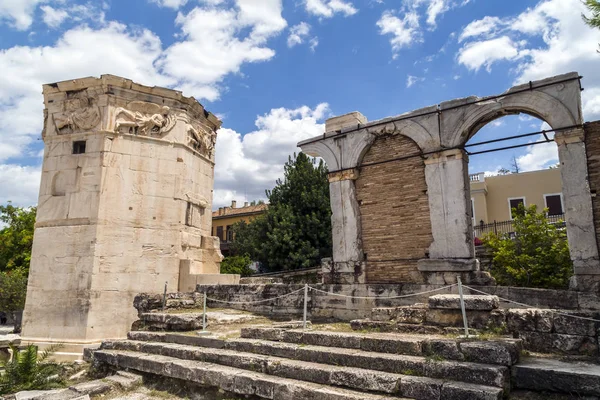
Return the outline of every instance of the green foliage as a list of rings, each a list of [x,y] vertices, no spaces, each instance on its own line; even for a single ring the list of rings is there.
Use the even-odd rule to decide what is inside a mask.
[[[16,311],[20,311],[24,309],[27,286],[28,272],[23,268],[6,271],[0,271],[0,311],[12,312]]]
[[[3,271],[20,268],[29,268],[33,238],[36,213],[36,207],[26,208],[15,207],[10,202],[5,206],[0,205],[0,221],[8,226],[0,230],[0,271]]]
[[[0,395],[13,393],[25,390],[42,390],[55,388],[64,386],[63,380],[60,376],[61,366],[48,360],[63,345],[52,345],[39,355],[37,346],[29,345],[23,350],[19,351],[17,347],[10,345],[13,356],[10,361],[4,361],[0,363],[0,369],[4,369],[4,373],[0,375]]]
[[[332,253],[331,224],[331,213],[329,195],[328,171],[322,161],[315,165],[315,160],[301,153],[289,158],[284,169],[284,179],[276,181],[276,187],[266,193],[269,200],[269,207],[266,213],[248,223],[239,223],[234,226],[235,239],[232,250],[237,254],[248,254],[252,259],[260,262],[263,269],[267,271],[275,271],[313,267],[319,265],[321,258],[330,257]]]
[[[221,263],[221,268],[220,272],[223,274],[240,274],[243,278],[251,275],[255,272],[249,267],[252,261],[247,254],[242,256],[237,255],[225,257]]]
[[[591,16],[583,15],[582,16],[585,22],[591,27],[600,28],[600,0],[583,0],[584,3],[590,12]],[[597,51],[600,52],[600,50]]]
[[[521,203],[518,209],[513,209],[513,229],[516,237],[511,238],[506,235],[496,235],[492,233],[486,236],[484,240],[485,245],[493,252],[493,262],[490,272],[496,280],[499,285],[547,288],[567,288],[573,269],[565,231],[554,224],[550,223],[546,215],[547,209],[539,214],[535,205],[526,208]]]

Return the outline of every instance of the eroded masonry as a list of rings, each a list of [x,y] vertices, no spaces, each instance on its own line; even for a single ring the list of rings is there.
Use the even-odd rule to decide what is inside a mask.
[[[116,76],[105,75],[100,78],[87,78],[44,85],[45,117],[43,137],[45,144],[43,167],[24,321],[23,337],[37,343],[59,341],[84,344],[104,338],[124,337],[136,318],[135,310],[131,306],[134,296],[141,292],[161,293],[164,289],[190,291],[198,283],[224,283],[233,277],[219,275],[221,256],[218,239],[211,236],[211,213],[216,132],[222,123],[194,99],[185,97],[178,91],[140,85]]]
[[[466,282],[485,284],[492,282],[489,274],[480,270],[474,252],[468,172],[468,156],[464,146],[484,125],[504,115],[524,113],[542,119],[552,127],[559,153],[568,239],[575,270],[572,287],[579,290],[597,290],[600,279],[597,234],[600,210],[595,194],[600,184],[600,122],[584,124],[582,114],[580,76],[575,72],[514,87],[500,95],[483,98],[471,97],[444,102],[438,105],[369,123],[361,113],[355,112],[327,120],[325,134],[298,144],[309,155],[323,157],[329,168],[333,231],[333,260],[325,264],[327,281],[335,283],[392,283],[405,282],[439,284],[454,283],[458,275]]]

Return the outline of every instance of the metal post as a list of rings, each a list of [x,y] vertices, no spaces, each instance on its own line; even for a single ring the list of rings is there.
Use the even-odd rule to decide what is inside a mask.
[[[206,308],[207,298],[206,291],[204,291],[203,306],[203,332],[207,331],[206,330]]]
[[[167,288],[168,282],[165,282],[164,292],[163,296],[162,311],[163,313],[165,310],[166,304]]]
[[[305,284],[304,291],[304,304],[303,323],[303,329],[306,329],[307,321],[307,311],[308,291],[308,284]]]
[[[460,277],[457,277],[459,296],[460,296],[460,300],[461,308],[463,319],[465,333],[465,337],[469,339],[469,335],[468,326],[466,313],[463,295],[462,283]]]

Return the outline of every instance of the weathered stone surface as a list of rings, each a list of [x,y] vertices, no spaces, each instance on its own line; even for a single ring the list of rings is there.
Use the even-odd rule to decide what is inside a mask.
[[[600,326],[599,322],[567,316],[566,315],[554,314],[554,329],[556,333],[563,334],[576,335],[595,336],[597,331]],[[580,316],[584,318],[598,319],[598,313],[569,313],[575,316]]]
[[[428,378],[412,376],[404,376],[401,381],[401,395],[418,400],[439,400],[443,383],[438,380]]]
[[[395,354],[416,355],[423,355],[423,347],[424,339],[417,337],[393,337],[380,335],[378,336],[365,336],[360,339],[360,349],[367,351]]]
[[[581,363],[570,363],[549,359],[540,359],[528,358],[512,368],[512,382],[515,388],[539,391],[561,392],[570,394],[574,396],[600,396],[600,368],[597,364]]]
[[[499,307],[499,299],[497,296],[481,295],[464,295],[463,298],[466,310],[471,310],[490,311]],[[429,297],[429,309],[444,309],[461,310],[460,297],[459,295],[435,295]]]
[[[595,338],[587,336],[532,332],[522,331],[519,335],[523,340],[524,348],[535,352],[550,353],[555,353],[589,355],[597,355],[598,351],[598,343]]]
[[[423,344],[423,350],[425,354],[431,357],[440,357],[444,359],[453,360],[463,361],[465,359],[464,355],[461,351],[458,342],[454,340],[429,340]]]
[[[518,362],[521,348],[517,344],[505,342],[483,341],[479,341],[475,342],[464,342],[460,344],[460,349],[466,360],[473,362],[511,366]]]
[[[520,332],[524,331],[535,332],[536,330],[536,309],[510,309],[507,314],[507,327],[509,331],[514,332]]]
[[[441,390],[441,399],[448,400],[501,400],[503,397],[503,390],[501,389],[490,390],[490,388],[478,387],[478,386],[455,382],[445,382]]]

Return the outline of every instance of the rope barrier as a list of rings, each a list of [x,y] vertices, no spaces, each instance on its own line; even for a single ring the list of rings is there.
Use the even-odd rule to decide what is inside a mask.
[[[291,292],[280,296],[279,296],[272,298],[255,301],[226,301],[217,299],[209,298],[207,296],[207,300],[213,301],[221,303],[232,304],[256,304],[270,301],[275,300],[289,296],[299,292],[304,291],[304,288]]]
[[[386,297],[382,297],[374,296],[376,297],[358,296],[353,296],[335,293],[332,293],[318,289],[309,286],[309,289],[314,291],[323,293],[327,295],[334,296],[350,298],[361,299],[393,299],[413,297],[417,296],[436,292],[448,289],[458,285],[456,284],[446,286],[428,291],[404,295]]]
[[[596,322],[600,322],[600,320],[587,317],[583,317],[556,311],[549,309],[547,311],[554,314],[560,315],[577,319],[586,320]],[[511,303],[519,305],[524,307],[537,309],[537,307],[523,303],[518,302],[495,295],[500,299],[500,300]],[[486,295],[491,295],[490,293],[484,292],[470,287],[463,284],[463,287],[478,293]]]

